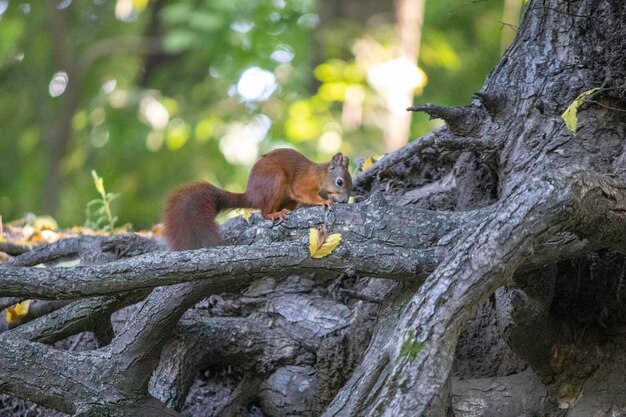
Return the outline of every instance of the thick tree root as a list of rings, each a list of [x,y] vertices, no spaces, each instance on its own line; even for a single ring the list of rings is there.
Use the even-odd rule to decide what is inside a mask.
[[[626,190],[623,184],[609,177],[583,171],[569,175],[556,174],[528,184],[520,189],[509,198],[493,206],[493,211],[485,217],[482,223],[462,236],[447,259],[425,282],[403,313],[388,347],[391,367],[389,373],[383,375],[381,389],[372,390],[372,399],[361,412],[369,416],[419,415],[445,416],[450,406],[449,379],[453,356],[460,328],[475,312],[479,301],[485,299],[500,286],[510,281],[515,271],[531,267],[537,261],[546,262],[545,253],[535,256],[535,249],[543,243],[563,233],[574,233],[592,243],[594,247],[613,247],[625,250],[626,236],[624,217],[626,205]],[[551,253],[553,262],[573,254],[566,247]],[[371,353],[364,361],[364,367],[371,367],[376,362]],[[354,389],[348,383],[341,392]],[[337,416],[350,415],[339,412]]]

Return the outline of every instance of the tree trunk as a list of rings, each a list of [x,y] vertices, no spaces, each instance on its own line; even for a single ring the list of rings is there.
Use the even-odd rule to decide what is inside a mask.
[[[626,376],[624,277],[626,265],[626,10],[621,0],[530,1],[514,41],[470,106],[455,109],[426,104],[413,108],[444,119],[448,125],[379,160],[356,180],[361,203],[337,206],[332,213],[316,208],[298,209],[285,221],[274,225],[254,216],[249,223],[237,218],[225,226],[226,247],[167,254],[138,237],[84,238],[37,248],[0,266],[0,297],[76,300],[58,310],[0,334],[0,392],[25,397],[42,405],[81,416],[182,415],[176,409],[193,415],[199,392],[203,392],[205,415],[340,416],[613,416],[625,413],[626,401],[621,392]],[[92,329],[116,310],[144,298],[125,320],[113,319],[115,336],[108,345],[82,352],[62,351],[37,342],[55,343],[68,335]],[[341,244],[326,258],[314,259],[308,256],[308,227],[323,227],[342,234]],[[580,93],[601,86],[578,110],[578,130],[574,136],[559,116]],[[72,268],[31,268],[36,264],[70,256],[80,257],[85,265]],[[193,311],[184,310],[210,294]]]
[[[160,38],[152,36],[153,31],[159,32],[154,24],[149,25],[147,37],[131,37],[109,38],[94,44],[79,57],[75,56],[74,52],[70,46],[67,22],[67,8],[60,9],[54,1],[48,1],[48,16],[53,48],[53,56],[57,70],[65,73],[67,77],[65,89],[59,97],[58,111],[53,115],[52,120],[48,120],[43,128],[47,150],[47,168],[43,199],[43,212],[54,216],[59,207],[64,181],[62,169],[62,163],[70,149],[72,137],[72,119],[80,103],[82,86],[88,71],[98,58],[108,55],[122,53],[134,53],[150,57],[156,55],[163,57],[164,53]],[[158,1],[151,5],[151,13],[157,14],[161,5]],[[148,59],[146,71],[150,70],[155,63]],[[144,72],[143,77],[150,75]]]
[[[46,182],[44,186],[43,207],[44,213],[55,215],[60,201],[60,195],[63,188],[62,161],[69,149],[69,144],[72,136],[71,121],[79,102],[80,94],[81,75],[78,70],[78,66],[68,42],[66,10],[57,8],[54,2],[48,1],[48,16],[53,47],[54,60],[57,70],[66,73],[66,85],[60,97],[59,110],[43,129],[45,136],[47,148],[47,165]]]
[[[387,100],[390,104],[387,109],[387,122],[383,134],[387,151],[393,151],[406,144],[410,138],[411,115],[404,110],[413,104],[415,86],[410,84],[405,74],[397,74],[399,78],[396,85],[390,83],[389,88],[397,91],[387,91]],[[395,0],[395,24],[397,40],[399,50],[396,57],[406,61],[416,72],[421,42],[421,35],[424,18],[425,0]]]

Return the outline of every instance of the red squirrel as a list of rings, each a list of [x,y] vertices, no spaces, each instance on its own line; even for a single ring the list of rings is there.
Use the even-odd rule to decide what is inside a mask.
[[[166,203],[164,215],[164,234],[170,250],[175,251],[217,246],[221,239],[215,217],[221,211],[234,208],[259,208],[263,217],[272,221],[284,219],[298,204],[313,205],[322,205],[329,209],[333,209],[333,201],[343,203],[348,201],[352,188],[352,181],[348,168],[349,159],[340,153],[333,156],[330,162],[317,164],[311,161],[302,154],[292,149],[277,149],[262,156],[252,168],[245,193],[233,193],[218,188],[206,182],[198,182],[182,186],[171,194]]]

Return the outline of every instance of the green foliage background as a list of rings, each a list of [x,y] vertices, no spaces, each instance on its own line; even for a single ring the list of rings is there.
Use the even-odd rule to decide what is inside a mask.
[[[257,145],[259,154],[281,145],[294,146],[314,160],[326,160],[331,154],[320,143],[320,136],[330,128],[340,133],[342,150],[353,159],[383,153],[384,147],[378,121],[384,109],[352,52],[355,39],[366,37],[388,48],[394,37],[391,22],[373,25],[346,20],[326,26],[319,22],[318,3],[312,0],[281,0],[252,2],[241,0],[126,1],[135,8],[120,17],[120,1],[80,0],[55,2],[66,14],[67,50],[80,59],[111,38],[123,45],[97,59],[82,79],[77,109],[72,116],[71,143],[62,163],[64,183],[58,213],[41,213],[44,201],[49,196],[44,187],[48,157],[45,142],[46,132],[54,128],[62,115],[63,94],[52,98],[48,87],[58,68],[46,2],[0,1],[0,214],[5,221],[21,217],[27,212],[54,215],[62,227],[85,223],[85,204],[97,197],[90,172],[94,169],[103,177],[108,191],[122,194],[112,205],[121,223],[132,223],[137,230],[148,228],[159,221],[164,200],[171,189],[186,181],[202,179],[232,190],[244,190],[250,163],[230,163],[224,155],[224,137],[245,127],[272,124]],[[427,1],[419,64],[429,80],[416,102],[432,102],[445,105],[466,105],[498,60],[501,32],[512,29],[501,24],[502,1],[469,2],[465,0],[436,1]],[[276,79],[275,91],[264,101],[244,101],[235,89],[243,72],[254,66],[273,73]],[[341,129],[341,113],[345,88],[357,85],[365,94],[363,123],[354,129]],[[124,48],[124,39],[161,36],[165,50],[158,55],[139,54]],[[142,107],[155,102],[168,113],[167,125],[157,130],[142,114]],[[437,122],[415,114],[412,127],[412,138],[432,130]],[[388,0],[391,15],[393,2]]]

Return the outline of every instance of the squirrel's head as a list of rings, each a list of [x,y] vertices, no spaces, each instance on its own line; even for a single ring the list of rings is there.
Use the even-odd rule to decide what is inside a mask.
[[[330,197],[334,202],[344,203],[348,202],[352,188],[352,179],[348,169],[349,159],[340,152],[332,157],[327,169],[327,183],[324,191],[329,199]]]

